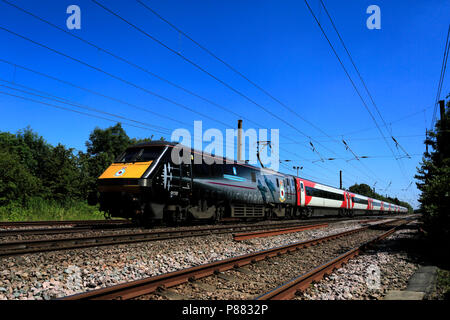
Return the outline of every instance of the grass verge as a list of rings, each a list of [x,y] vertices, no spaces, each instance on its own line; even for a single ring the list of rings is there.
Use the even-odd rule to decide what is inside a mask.
[[[60,203],[55,201],[38,198],[32,198],[25,203],[26,204],[13,203],[0,207],[0,221],[44,221],[85,220],[93,220],[104,219],[103,213],[99,211],[98,206],[91,206],[83,201],[70,200],[64,203]]]

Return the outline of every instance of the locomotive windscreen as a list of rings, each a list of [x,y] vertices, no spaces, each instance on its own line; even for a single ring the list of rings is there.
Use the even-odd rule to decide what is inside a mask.
[[[115,162],[118,163],[142,162],[152,161],[158,158],[164,148],[163,146],[154,146],[156,147],[133,148],[127,150],[118,157]]]

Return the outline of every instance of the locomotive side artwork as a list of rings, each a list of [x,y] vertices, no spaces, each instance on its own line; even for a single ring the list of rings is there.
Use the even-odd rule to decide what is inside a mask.
[[[180,144],[160,141],[140,144],[130,147],[112,163],[98,179],[101,210],[105,211],[108,216],[130,218],[145,224],[160,220],[172,223],[179,223],[189,220],[203,220],[218,221],[225,217],[240,218],[298,218],[329,215],[351,216],[372,213],[407,213],[407,208],[366,197],[298,177],[222,158],[218,164],[218,157],[193,150],[181,156],[190,160],[182,162],[173,158],[174,148],[182,149]],[[205,161],[198,165],[193,159],[200,155]]]

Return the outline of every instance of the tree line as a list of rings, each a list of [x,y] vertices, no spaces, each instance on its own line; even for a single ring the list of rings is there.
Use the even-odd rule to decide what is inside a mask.
[[[103,129],[97,127],[91,133],[86,144],[86,152],[78,151],[77,154],[73,148],[68,148],[61,144],[53,146],[29,127],[14,134],[7,132],[0,132],[0,206],[6,206],[12,203],[26,206],[28,200],[36,197],[46,200],[56,201],[62,203],[69,201],[86,201],[91,197],[95,197],[97,193],[96,180],[103,172],[128,146],[142,142],[151,141],[151,138],[138,139],[129,137],[119,122],[118,122],[116,125]],[[376,199],[407,207],[412,211],[412,207],[407,203],[395,198],[385,197],[376,193],[366,184],[355,184],[349,188],[349,191]]]
[[[412,207],[409,203],[402,201],[400,201],[396,196],[395,198],[389,197],[384,196],[377,193],[368,185],[366,184],[356,184],[354,185],[349,187],[349,191],[358,194],[366,196],[375,199],[385,202],[389,202],[390,203],[408,208],[408,210],[411,214],[413,212],[413,208]]]
[[[147,141],[151,141],[151,138],[140,139],[130,138],[119,122],[115,125],[104,129],[96,128],[92,131],[86,144],[86,152],[75,153],[73,148],[68,148],[61,144],[53,146],[48,143],[29,127],[14,134],[6,132],[0,132],[0,205],[6,205],[12,202],[19,202],[23,204],[31,197],[37,196],[46,199],[61,201],[68,199],[85,200],[91,195],[96,193],[96,180],[102,173],[114,160],[121,153],[130,145]],[[376,193],[367,184],[356,184],[348,189],[349,191],[367,196],[372,198],[397,204],[412,209],[410,205],[395,198],[385,197]]]
[[[37,197],[47,200],[62,202],[69,200],[87,200],[89,196],[96,193],[96,179],[114,160],[121,153],[130,145],[151,140],[151,138],[140,139],[130,138],[119,122],[115,125],[104,129],[96,128],[92,131],[86,144],[86,153],[79,150],[77,154],[73,148],[68,148],[61,144],[53,146],[29,127],[14,134],[7,132],[0,132],[0,206],[5,206],[13,203],[25,205],[30,198]]]

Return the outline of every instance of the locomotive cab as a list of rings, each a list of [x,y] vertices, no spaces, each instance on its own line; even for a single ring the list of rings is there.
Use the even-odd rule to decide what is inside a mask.
[[[152,209],[149,205],[151,199],[155,197],[155,193],[152,187],[156,176],[160,173],[161,161],[167,151],[168,147],[160,142],[150,142],[136,145],[128,148],[109,166],[97,180],[98,190],[100,193],[100,210],[105,211],[105,216],[114,217],[137,218],[145,216],[151,216]]]

